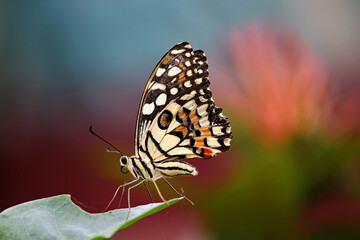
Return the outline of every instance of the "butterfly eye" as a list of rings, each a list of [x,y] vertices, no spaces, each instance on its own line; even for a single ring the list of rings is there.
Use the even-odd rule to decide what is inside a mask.
[[[127,157],[126,156],[122,156],[120,160],[122,165],[126,165],[127,163]]]

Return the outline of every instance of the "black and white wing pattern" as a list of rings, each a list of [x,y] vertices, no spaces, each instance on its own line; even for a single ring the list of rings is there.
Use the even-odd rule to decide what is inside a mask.
[[[135,139],[135,156],[144,159],[148,159],[156,166],[162,163],[178,159],[199,157],[204,158],[211,158],[214,154],[228,150],[230,146],[231,137],[231,128],[227,119],[222,113],[222,109],[216,106],[212,97],[212,93],[209,87],[207,59],[203,51],[199,50],[193,51],[192,47],[187,42],[183,42],[176,45],[167,52],[154,69],[145,88],[140,105],[137,119]]]

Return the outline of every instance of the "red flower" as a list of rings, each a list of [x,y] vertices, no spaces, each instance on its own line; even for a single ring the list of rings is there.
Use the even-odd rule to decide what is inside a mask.
[[[289,33],[284,34],[254,26],[249,26],[240,34],[235,30],[230,33],[227,55],[227,61],[221,61],[216,68],[220,70],[217,76],[221,87],[224,91],[222,96],[227,96],[227,101],[236,109],[237,115],[253,129],[258,137],[268,143],[281,143],[295,135],[309,132],[319,127],[327,110],[326,92],[328,81],[326,74],[315,57],[303,41]]]

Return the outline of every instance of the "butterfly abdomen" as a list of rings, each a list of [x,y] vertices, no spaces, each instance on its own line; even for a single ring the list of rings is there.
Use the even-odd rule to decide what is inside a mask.
[[[147,159],[139,159],[135,157],[131,157],[131,162],[129,162],[128,167],[131,172],[134,176],[134,177],[143,179],[147,180],[151,180],[155,181],[157,179],[161,177],[171,177],[183,175],[189,175],[196,176],[198,173],[195,167],[188,163],[184,161],[177,159],[153,164],[152,162]]]
[[[188,163],[184,161],[178,160],[171,160],[159,163],[158,164],[157,162],[156,167],[160,173],[163,177],[171,177],[183,175],[190,175],[194,176],[198,175],[198,173],[195,167]]]

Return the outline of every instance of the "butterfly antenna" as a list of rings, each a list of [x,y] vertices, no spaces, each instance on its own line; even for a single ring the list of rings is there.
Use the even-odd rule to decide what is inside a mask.
[[[110,147],[107,147],[106,151],[109,153],[115,153],[120,154],[119,151],[115,150],[116,151],[110,150]]]
[[[103,141],[108,144],[113,148],[116,150],[117,150],[117,152],[123,156],[123,155],[120,150],[117,149],[119,148],[117,148],[112,144],[108,141],[101,137],[92,130],[92,125],[90,125],[89,129],[90,133],[97,137]],[[109,152],[113,152],[108,149],[107,150]]]

